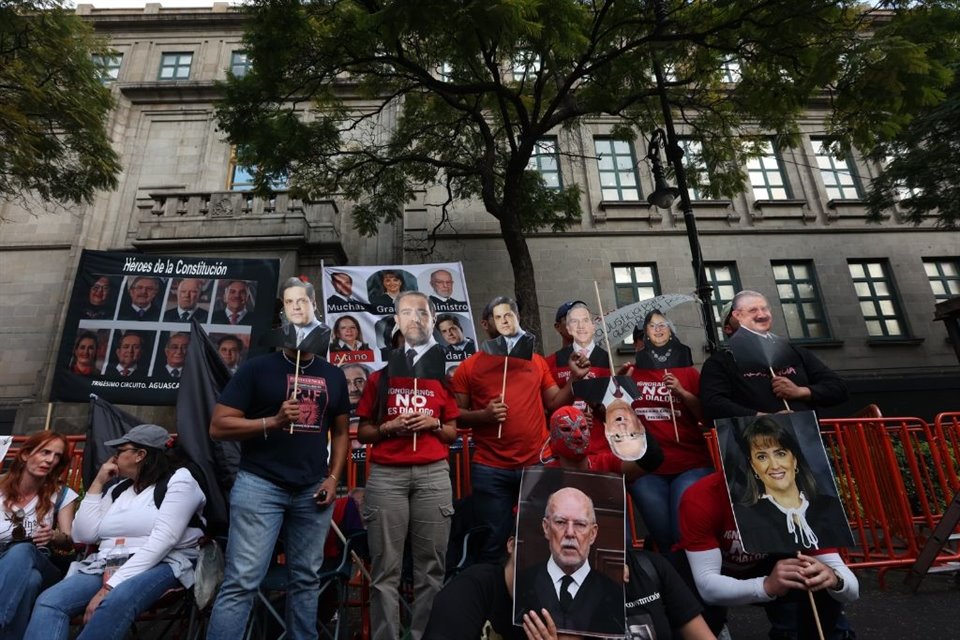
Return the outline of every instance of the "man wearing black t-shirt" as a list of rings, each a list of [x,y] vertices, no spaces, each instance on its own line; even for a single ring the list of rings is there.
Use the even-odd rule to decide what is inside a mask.
[[[316,570],[323,562],[323,550],[332,511],[328,508],[335,498],[338,479],[343,477],[348,449],[349,397],[344,373],[313,353],[301,352],[297,371],[295,350],[287,349],[252,359],[242,365],[222,393],[211,420],[210,434],[214,439],[241,440],[241,466],[231,493],[231,520],[224,581],[213,609],[207,636],[208,640],[235,640],[242,637],[256,592],[268,568],[280,528],[284,528],[287,575],[286,629],[293,638],[317,638],[316,624],[319,583]],[[294,323],[311,314],[315,304],[314,286],[292,277],[280,288],[285,314]],[[332,435],[329,468],[326,461],[328,430]]]

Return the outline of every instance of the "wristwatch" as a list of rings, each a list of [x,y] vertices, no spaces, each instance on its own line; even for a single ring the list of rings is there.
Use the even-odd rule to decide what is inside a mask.
[[[834,572],[836,579],[836,583],[831,589],[832,591],[836,591],[838,592],[844,590],[845,582],[841,575],[835,570],[832,572]]]

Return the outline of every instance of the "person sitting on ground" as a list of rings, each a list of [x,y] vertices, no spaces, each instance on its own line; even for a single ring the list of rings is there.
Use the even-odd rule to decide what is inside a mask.
[[[59,580],[61,575],[49,558],[49,547],[52,543],[66,548],[73,544],[70,535],[77,493],[66,487],[60,488],[58,479],[69,465],[66,437],[54,431],[40,431],[27,438],[12,461],[9,472],[0,479],[0,502],[4,515],[0,522],[0,638],[20,638],[27,624],[34,602],[41,590]],[[57,531],[53,527],[56,511]]]
[[[29,640],[66,640],[70,633],[70,618],[81,613],[85,625],[78,636],[80,640],[119,640],[124,638],[136,617],[155,603],[166,591],[179,585],[188,588],[194,584],[194,567],[203,530],[200,515],[206,500],[201,488],[187,468],[177,468],[173,450],[168,452],[169,432],[158,425],[144,424],[133,428],[122,438],[105,442],[106,446],[115,448],[115,454],[102,465],[82,501],[74,523],[73,534],[78,543],[99,544],[99,551],[87,557],[74,574],[43,592],[38,599],[24,637]],[[125,552],[130,554],[114,572],[104,575],[108,563]],[[166,489],[158,506],[156,493],[162,485]],[[125,479],[108,489],[106,484],[116,478]]]

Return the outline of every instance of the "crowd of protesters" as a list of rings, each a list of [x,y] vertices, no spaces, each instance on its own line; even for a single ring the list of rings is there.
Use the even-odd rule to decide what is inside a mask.
[[[746,371],[726,348],[713,353],[699,372],[664,312],[652,310],[635,329],[636,360],[619,370],[642,390],[631,405],[648,438],[644,455],[633,461],[616,456],[604,435],[601,408],[575,395],[579,381],[611,376],[612,355],[594,342],[594,315],[583,301],[564,302],[554,320],[563,346],[547,358],[529,350],[530,340],[513,299],[496,296],[483,310],[481,323],[499,355],[473,344],[450,378],[444,368],[446,350],[466,343],[455,316],[439,316],[436,297],[405,289],[394,273],[384,279],[399,336],[385,368],[368,376],[361,392],[349,385],[343,371],[318,355],[286,347],[242,363],[220,396],[210,427],[211,438],[241,442],[240,470],[232,489],[225,577],[212,609],[207,638],[241,638],[279,537],[286,553],[286,633],[289,638],[317,638],[318,573],[335,500],[346,469],[351,403],[359,417],[358,440],[373,445],[360,513],[367,533],[372,571],[370,619],[373,640],[478,638],[485,623],[503,638],[562,638],[549,614],[534,612],[516,627],[507,616],[513,586],[514,526],[523,469],[541,465],[620,475],[650,532],[642,555],[627,554],[625,584],[630,606],[650,609],[659,638],[703,639],[724,633],[726,606],[761,604],[770,618],[772,639],[816,638],[809,592],[814,594],[826,639],[853,638],[842,607],[858,597],[857,580],[832,548],[793,558],[743,552],[721,474],[715,472],[703,433],[713,420],[829,406],[846,400],[844,381],[809,352],[792,346],[790,366],[758,376]],[[0,638],[67,637],[71,617],[83,614],[82,638],[123,638],[136,616],[177,583],[190,588],[201,532],[197,521],[206,499],[191,473],[169,460],[166,430],[144,424],[108,446],[115,448],[73,514],[77,495],[57,482],[65,467],[66,439],[50,431],[27,439],[0,484],[4,516],[0,526]],[[472,430],[470,518],[486,530],[473,568],[444,585],[454,506],[448,459],[458,428]],[[742,290],[724,312],[724,333],[746,330],[762,336],[771,332],[772,316],[764,295]],[[300,330],[316,328],[316,294],[311,284],[292,278],[280,287],[285,316]],[[64,581],[46,550],[76,542],[100,544]],[[366,347],[353,318],[335,328],[335,349],[352,350]],[[403,629],[401,584],[405,553],[412,562],[413,606]],[[111,556],[120,549],[129,556],[118,570],[110,571]],[[414,396],[417,412],[403,411]],[[110,489],[117,477],[128,481]]]

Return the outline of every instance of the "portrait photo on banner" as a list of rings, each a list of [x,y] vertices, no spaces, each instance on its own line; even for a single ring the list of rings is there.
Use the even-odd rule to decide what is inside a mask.
[[[81,255],[59,348],[51,397],[58,401],[87,402],[91,392],[114,404],[174,405],[193,321],[199,322],[218,346],[218,351],[229,369],[234,372],[242,360],[265,351],[254,337],[267,331],[273,322],[279,260],[208,258],[193,256],[168,256],[84,250]]]
[[[852,546],[853,538],[835,480],[832,468],[822,441],[816,414],[810,411],[716,420],[716,424],[724,474],[733,511],[743,548],[750,553],[778,553],[794,555],[798,552],[808,553],[819,549]]]
[[[625,632],[624,581],[625,544],[624,533],[624,488],[622,476],[580,472],[557,468],[531,467],[523,471],[517,520],[513,624],[521,625],[525,612],[548,609],[559,632],[590,636],[623,636]]]

